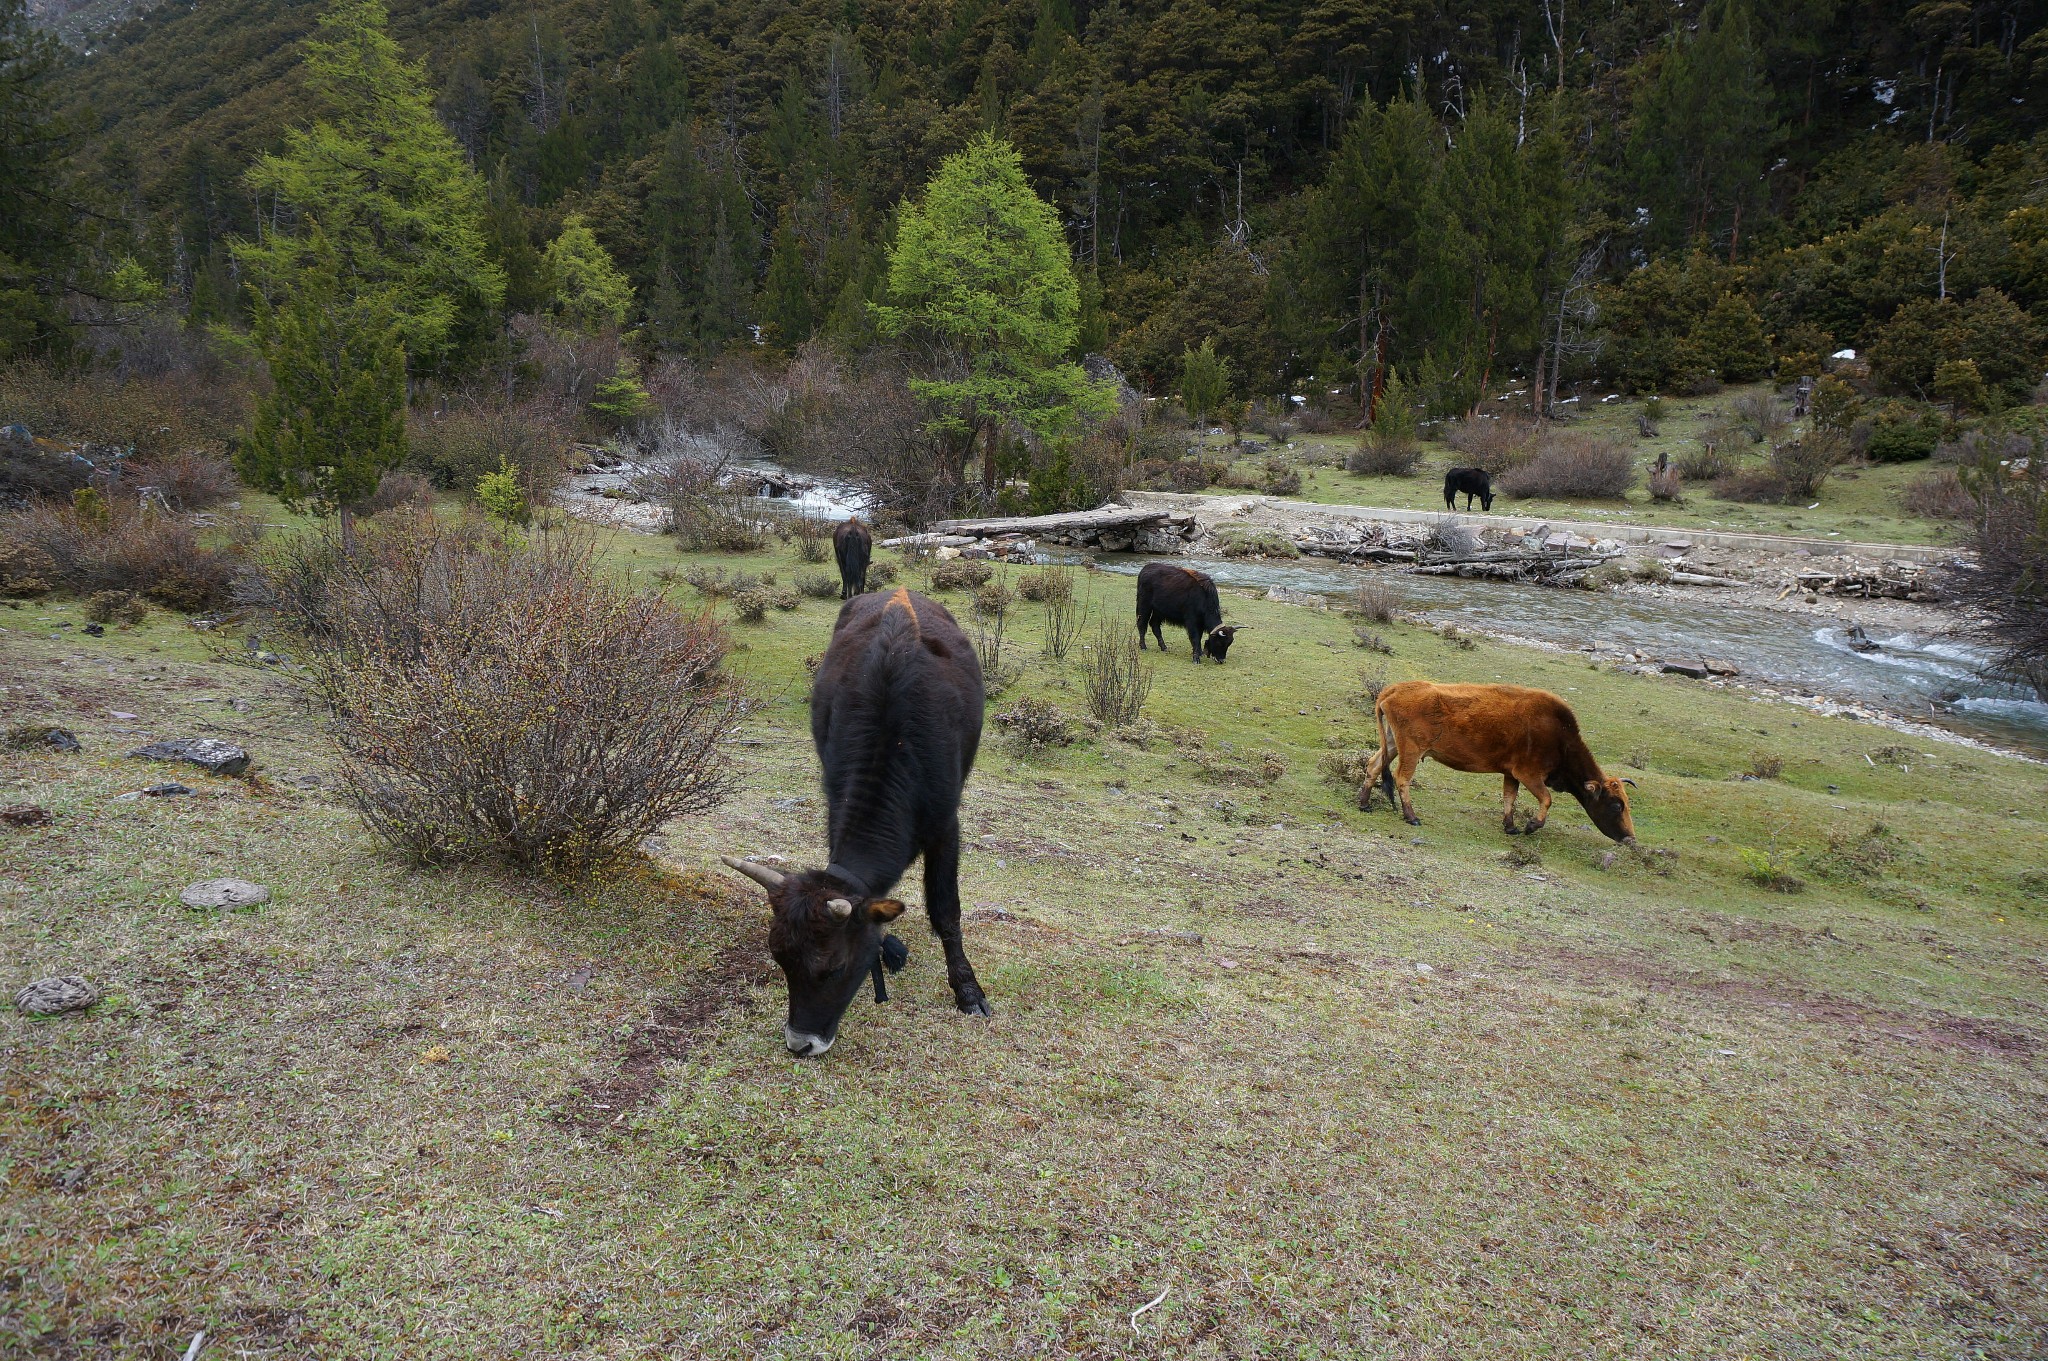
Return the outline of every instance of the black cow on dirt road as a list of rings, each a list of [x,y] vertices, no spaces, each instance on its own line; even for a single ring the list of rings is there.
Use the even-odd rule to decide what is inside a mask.
[[[887,896],[913,860],[922,855],[926,911],[946,955],[948,977],[960,1011],[986,1016],[991,1012],[962,944],[957,871],[960,851],[958,804],[978,750],[984,710],[984,683],[974,647],[942,605],[907,590],[858,595],[843,606],[811,692],[811,723],[829,811],[828,868],[787,873],[727,856],[723,861],[765,887],[771,909],[770,950],[789,983],[789,1007],[783,1038],[796,1056],[820,1056],[833,1047],[842,1018],[865,978],[873,977],[878,1002],[886,999],[882,968],[899,969],[908,951],[884,929],[905,907]]]
[[[1220,597],[1213,579],[1201,572],[1164,563],[1147,563],[1138,574],[1136,601],[1137,625],[1141,650],[1148,628],[1162,651],[1166,650],[1161,629],[1163,623],[1185,628],[1195,663],[1200,664],[1205,649],[1204,634],[1210,635],[1205,650],[1219,663],[1223,662],[1237,629],[1221,625]]]
[[[841,599],[846,600],[865,592],[867,573],[872,554],[872,536],[868,528],[855,516],[835,527],[833,534],[834,555],[841,575]]]

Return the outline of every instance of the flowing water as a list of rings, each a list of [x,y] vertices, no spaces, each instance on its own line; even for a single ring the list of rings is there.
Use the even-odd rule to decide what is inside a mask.
[[[1413,611],[1478,632],[1515,635],[1563,647],[1593,646],[1602,652],[1637,652],[1659,661],[1726,660],[1750,679],[1881,710],[2041,757],[2048,757],[2048,703],[2028,687],[1988,679],[1979,671],[1980,656],[1948,640],[1901,633],[1870,635],[1878,650],[1863,653],[1848,645],[1847,626],[1787,613],[1625,593],[1563,590],[1457,578],[1414,576],[1311,559],[1289,562],[1152,558],[1138,555],[1104,555],[1097,560],[1104,569],[1134,575],[1147,560],[1175,561],[1208,573],[1221,585],[1344,594],[1368,579],[1396,584]]]

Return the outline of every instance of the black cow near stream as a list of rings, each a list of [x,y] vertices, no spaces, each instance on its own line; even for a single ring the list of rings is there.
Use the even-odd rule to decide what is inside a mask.
[[[872,554],[872,536],[868,528],[855,516],[835,527],[833,534],[834,555],[841,575],[841,597],[843,601],[865,592],[867,573]]]
[[[1493,496],[1490,474],[1481,467],[1451,468],[1446,474],[1444,484],[1444,498],[1448,509],[1455,510],[1455,497],[1462,492],[1466,497],[1466,511],[1470,512],[1473,496],[1479,497],[1483,511],[1490,512]]]
[[[1166,649],[1160,626],[1169,623],[1186,629],[1194,662],[1200,664],[1205,650],[1218,664],[1224,661],[1237,629],[1221,625],[1220,598],[1214,580],[1204,573],[1164,563],[1147,563],[1138,574],[1136,598],[1137,624],[1140,648],[1144,648],[1148,627],[1163,653]],[[1205,649],[1204,634],[1209,635]]]
[[[961,1012],[992,1014],[961,942],[958,805],[977,753],[983,718],[984,682],[974,647],[942,605],[902,588],[890,594],[860,594],[844,604],[810,692],[811,722],[828,808],[829,865],[824,869],[784,873],[745,860],[721,858],[766,888],[771,909],[770,950],[789,983],[789,1008],[783,1036],[790,1051],[801,1057],[822,1055],[834,1045],[842,1017],[866,978],[873,977],[877,1003],[887,999],[883,971],[900,969],[908,951],[886,928],[905,908],[887,896],[913,860],[922,854],[926,911],[946,955],[948,979]]]

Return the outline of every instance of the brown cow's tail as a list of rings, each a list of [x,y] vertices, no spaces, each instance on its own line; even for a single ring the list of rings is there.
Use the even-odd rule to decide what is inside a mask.
[[[1383,701],[1375,701],[1375,714],[1380,736],[1380,784],[1383,794],[1392,804],[1398,799],[1392,769],[1397,754],[1394,746],[1393,734],[1386,715]]]

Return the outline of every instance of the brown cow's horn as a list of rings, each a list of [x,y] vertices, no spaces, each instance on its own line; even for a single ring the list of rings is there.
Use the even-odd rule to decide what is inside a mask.
[[[827,901],[827,909],[834,917],[844,919],[851,917],[853,910],[853,905],[851,901],[843,898],[835,898]]]
[[[745,875],[770,890],[780,887],[784,881],[785,876],[779,872],[749,861],[728,856],[720,856],[721,861],[730,868]]]

